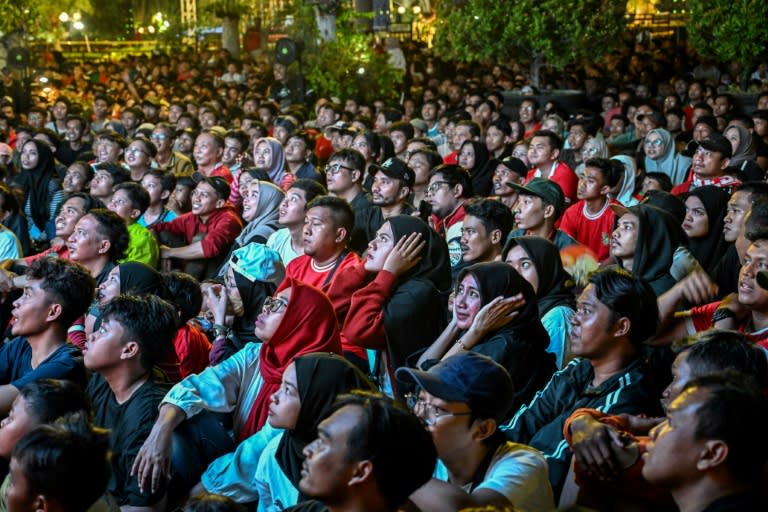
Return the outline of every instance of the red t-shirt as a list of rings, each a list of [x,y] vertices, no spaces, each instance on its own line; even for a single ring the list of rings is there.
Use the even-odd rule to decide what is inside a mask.
[[[598,214],[593,215],[586,212],[586,203],[583,199],[566,210],[561,219],[559,229],[571,236],[581,244],[586,246],[593,251],[600,262],[606,260],[610,255],[610,242],[615,220],[615,214],[609,205],[621,203],[611,198]]]
[[[204,332],[194,324],[187,323],[178,330],[174,340],[175,351],[180,363],[179,370],[182,379],[191,374],[197,374],[203,371],[209,364],[209,353],[211,348],[211,344]]]
[[[578,176],[568,165],[563,162],[557,162],[555,169],[548,178],[558,184],[562,190],[567,202],[572,203],[576,201],[577,197]],[[526,178],[526,183],[536,177],[544,177],[542,171],[538,168],[534,168],[529,171]]]
[[[694,328],[696,332],[701,332],[709,329],[713,327],[712,317],[716,310],[720,306],[720,301],[710,303],[700,306],[696,306],[689,311],[689,316]],[[746,338],[764,348],[768,349],[768,327],[758,331],[750,332],[746,331],[748,327],[747,322],[743,322],[738,326],[738,331],[744,334]]]

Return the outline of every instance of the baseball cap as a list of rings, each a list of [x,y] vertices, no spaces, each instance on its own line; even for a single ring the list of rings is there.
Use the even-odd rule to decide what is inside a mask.
[[[237,249],[233,253],[229,262],[230,268],[252,282],[256,281],[269,282],[277,285],[281,283],[285,276],[285,268],[278,253],[262,244],[253,242]]]
[[[423,133],[424,133],[428,131],[428,127],[426,122],[422,119],[418,118],[415,118],[410,121],[411,125],[416,129]]]
[[[532,195],[540,198],[546,203],[554,207],[558,217],[562,214],[565,208],[565,198],[561,187],[556,183],[548,179],[542,178],[534,178],[524,185],[508,182],[507,185],[513,188],[523,195]]]
[[[329,135],[332,133],[337,131],[343,134],[355,134],[355,129],[351,125],[343,121],[338,121],[331,125],[325,128],[325,134]]]
[[[406,163],[406,162],[398,158],[393,157],[388,159],[380,165],[370,165],[374,172],[380,171],[390,178],[401,180],[407,187],[412,187],[415,181],[415,173]]]
[[[729,140],[719,133],[713,133],[708,136],[699,142],[699,146],[707,150],[721,153],[724,158],[731,158],[732,154],[732,146]]]
[[[528,172],[528,168],[523,161],[513,156],[508,156],[501,160],[500,164],[522,177],[526,176]]]
[[[192,175],[192,179],[196,185],[201,182],[205,182],[211,186],[216,192],[219,198],[226,200],[228,199],[231,191],[230,186],[224,178],[217,176],[205,176],[199,172],[194,172]]]
[[[396,377],[403,382],[414,383],[430,394],[443,400],[466,403],[477,416],[494,418],[498,422],[506,418],[514,402],[515,396],[514,388],[510,374],[506,369],[489,357],[473,351],[466,351],[454,355],[441,361],[426,371],[403,367],[396,370]]]

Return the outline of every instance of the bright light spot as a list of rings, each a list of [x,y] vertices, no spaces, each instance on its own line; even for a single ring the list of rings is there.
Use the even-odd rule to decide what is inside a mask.
[[[72,17],[74,21],[80,21],[82,18],[82,16],[80,12],[75,12]]]
[[[474,20],[478,20],[480,19],[479,16],[475,15],[474,17],[473,15]]]
[[[150,27],[149,25],[147,29],[148,31],[148,32],[153,34],[155,31],[155,27],[150,25]]]
[[[165,28],[169,28],[170,26],[170,22],[167,20],[166,19],[163,23],[163,27]]]
[[[360,67],[359,69],[358,67],[357,73],[361,75],[365,74],[365,69],[364,67]]]
[[[65,23],[69,21],[69,16],[67,12],[62,12],[59,16],[59,20],[63,23]]]
[[[417,15],[421,13],[421,7],[418,5],[417,5],[412,8],[413,12],[413,13]]]
[[[144,33],[144,29],[143,27],[139,27],[137,31],[138,31],[139,34],[143,34]]]
[[[79,31],[84,29],[84,23],[81,21],[76,21],[73,23],[73,27],[74,29]]]
[[[399,6],[397,10],[399,14],[405,14],[406,10],[404,6]]]

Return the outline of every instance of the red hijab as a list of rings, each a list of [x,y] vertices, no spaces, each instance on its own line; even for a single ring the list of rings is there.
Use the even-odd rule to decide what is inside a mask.
[[[266,420],[271,395],[279,388],[284,371],[297,356],[314,352],[330,352],[342,355],[338,323],[332,304],[326,295],[318,289],[289,277],[278,287],[277,292],[290,287],[291,294],[284,317],[271,339],[263,344],[259,354],[261,375],[264,381],[251,409],[249,416],[240,433],[240,440],[245,439],[262,428]]]

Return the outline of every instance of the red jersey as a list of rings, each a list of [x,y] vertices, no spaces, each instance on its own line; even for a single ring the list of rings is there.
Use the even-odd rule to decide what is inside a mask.
[[[581,244],[586,246],[593,251],[600,262],[606,260],[610,255],[610,243],[615,221],[615,214],[609,206],[613,204],[621,204],[617,201],[611,198],[597,214],[588,213],[586,201],[581,200],[566,210],[561,219],[559,228]]]

